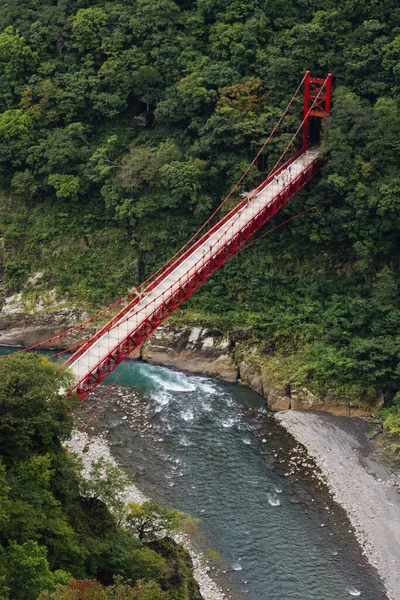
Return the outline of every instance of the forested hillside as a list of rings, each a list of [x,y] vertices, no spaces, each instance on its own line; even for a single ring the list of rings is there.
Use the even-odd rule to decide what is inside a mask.
[[[82,479],[80,462],[61,443],[71,436],[72,420],[61,386],[70,385],[70,374],[62,372],[41,355],[19,355],[0,362],[0,600],[202,600],[194,578],[190,557],[184,548],[165,535],[168,530],[177,529],[187,515],[163,508],[149,501],[141,505],[132,504],[124,505],[122,493],[127,485],[126,476],[117,468],[101,460],[93,463],[91,472]]]
[[[23,289],[26,296],[54,288],[70,301],[92,307],[111,301],[142,279],[186,241],[234,183],[272,127],[306,71],[336,75],[333,110],[326,145],[330,156],[319,178],[301,194],[275,219],[275,223],[323,200],[328,203],[288,225],[236,257],[193,297],[186,309],[213,327],[251,327],[251,336],[269,351],[291,356],[294,376],[317,392],[332,390],[362,404],[381,399],[393,405],[389,423],[400,432],[400,364],[399,237],[400,221],[400,114],[398,88],[400,75],[400,8],[397,1],[338,0],[197,0],[146,0],[111,2],[9,0],[0,6],[0,178],[2,193],[0,201],[1,265],[4,292]],[[154,122],[144,129],[133,119],[148,107],[156,113]],[[40,270],[44,275],[35,285],[28,283],[29,277]]]

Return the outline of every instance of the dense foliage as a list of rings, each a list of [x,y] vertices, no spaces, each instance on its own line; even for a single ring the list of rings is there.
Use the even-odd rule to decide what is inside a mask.
[[[330,157],[319,179],[289,204],[278,220],[325,199],[327,204],[263,240],[234,259],[190,300],[189,309],[206,316],[210,325],[253,327],[253,335],[272,351],[294,355],[296,367],[293,377],[320,393],[330,390],[364,404],[381,398],[390,403],[400,387],[400,338],[399,263],[400,183],[398,172],[400,145],[400,113],[398,89],[400,74],[400,8],[396,0],[373,2],[365,0],[197,0],[129,0],[123,3],[111,2],[9,0],[0,6],[0,177],[2,192],[0,224],[4,289],[23,289],[28,296],[56,288],[60,294],[92,305],[113,299],[153,270],[190,236],[232,185],[274,123],[307,69],[322,74],[335,73],[334,106],[326,146]],[[133,117],[150,107],[157,118],[149,128],[140,128]],[[39,270],[44,276],[34,286],[27,278]]]
[[[61,372],[45,358],[37,355],[19,355],[0,360],[0,600],[57,600],[94,600],[98,599],[143,600],[197,600],[199,596],[188,594],[187,589],[197,590],[185,550],[167,538],[158,542],[159,546],[154,548],[142,542],[131,505],[125,527],[119,526],[122,519],[119,499],[124,477],[111,465],[105,465],[104,460],[94,464],[88,481],[81,479],[79,462],[60,444],[71,434],[72,418],[68,413],[69,406],[60,389],[70,383],[68,373]],[[170,530],[178,524],[178,513],[147,502],[141,511],[140,517],[146,520],[146,540],[155,539],[160,521]],[[168,577],[175,568],[179,576]],[[167,545],[170,552],[162,550]]]

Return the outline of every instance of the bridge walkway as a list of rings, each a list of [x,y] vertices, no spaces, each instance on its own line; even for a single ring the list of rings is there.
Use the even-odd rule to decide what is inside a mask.
[[[148,292],[144,291],[138,303],[114,325],[100,337],[89,344],[85,351],[70,363],[68,367],[76,376],[78,383],[91,373],[96,377],[95,371],[107,358],[113,350],[120,346],[124,339],[138,328],[153,314],[169,301],[179,289],[190,288],[192,279],[198,275],[229,243],[269,205],[273,202],[276,197],[293,184],[300,175],[320,158],[319,147],[314,147],[299,155],[290,165],[290,174],[287,168],[284,174],[280,173],[278,180],[272,178],[266,186],[259,191],[250,192],[247,201],[227,220],[221,219],[220,226],[215,228],[211,235],[204,234],[202,243],[195,243],[187,253],[183,261],[178,259],[175,268],[169,269],[155,287]]]

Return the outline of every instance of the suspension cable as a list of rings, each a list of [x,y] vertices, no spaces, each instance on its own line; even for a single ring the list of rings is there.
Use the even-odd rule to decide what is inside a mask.
[[[318,94],[315,98],[298,129],[289,142],[274,167],[270,173],[270,175],[274,173],[277,166],[285,155],[291,145],[298,134],[304,123],[317,101],[320,95],[327,80],[325,79],[324,85],[321,88]],[[111,331],[119,327],[132,317],[128,314],[128,316],[124,315],[121,319],[111,325],[109,331]],[[238,211],[229,227],[230,230],[235,224],[241,216],[241,211]],[[226,230],[217,241],[217,244],[227,232]],[[139,312],[140,312],[146,309],[147,305],[146,305],[141,308]],[[254,162],[260,154],[261,150],[260,150],[257,156],[253,161]],[[152,300],[153,304],[158,297]],[[201,262],[202,258],[200,258],[197,262]],[[91,342],[89,340],[87,343]]]
[[[266,232],[260,236],[252,240],[247,244],[243,246],[238,250],[236,254],[238,254],[244,250],[250,247],[261,239],[288,223],[299,217],[304,215],[309,212],[323,205],[328,203],[328,201],[324,201],[317,204],[289,218],[281,223],[270,229]]]

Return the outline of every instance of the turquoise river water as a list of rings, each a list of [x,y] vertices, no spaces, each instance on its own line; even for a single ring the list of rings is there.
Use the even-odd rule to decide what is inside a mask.
[[[94,432],[106,431],[114,456],[128,471],[145,494],[171,507],[175,507],[201,519],[202,545],[218,550],[222,557],[217,576],[235,600],[343,600],[356,596],[371,600],[382,600],[385,596],[380,580],[364,558],[345,513],[331,499],[325,487],[313,475],[315,467],[304,452],[300,469],[290,475],[289,456],[303,456],[298,444],[265,410],[262,398],[243,386],[222,384],[216,381],[138,362],[131,362],[100,409],[95,423]],[[92,401],[85,410],[88,415],[95,405]]]

